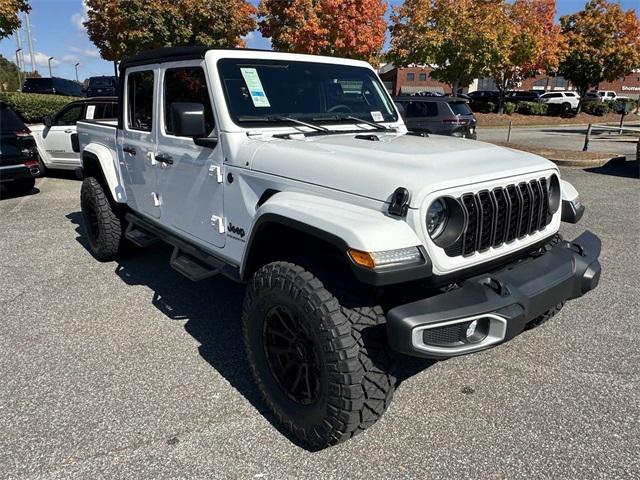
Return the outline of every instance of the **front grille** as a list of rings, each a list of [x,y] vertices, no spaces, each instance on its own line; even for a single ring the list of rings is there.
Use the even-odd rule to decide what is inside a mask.
[[[545,228],[550,223],[552,218],[548,203],[548,183],[546,177],[534,180],[478,192],[462,194],[458,199],[466,213],[468,225],[458,241],[445,249],[446,254],[452,257],[486,251],[491,247],[497,247],[505,243],[511,242],[518,238],[523,238]]]

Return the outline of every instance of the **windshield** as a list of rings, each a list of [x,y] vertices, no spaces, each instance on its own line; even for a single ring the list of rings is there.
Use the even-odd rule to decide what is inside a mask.
[[[105,86],[109,87],[113,85],[114,83],[113,79],[110,77],[96,77],[98,78],[93,77],[95,78],[90,78],[89,85],[92,87],[96,87]]]
[[[367,68],[333,64],[291,61],[240,59],[222,59],[217,63],[230,115],[235,123],[244,126],[263,121],[286,121],[276,117],[286,117],[319,121],[333,121],[357,117],[367,121],[382,122],[397,121],[397,115],[375,73]]]

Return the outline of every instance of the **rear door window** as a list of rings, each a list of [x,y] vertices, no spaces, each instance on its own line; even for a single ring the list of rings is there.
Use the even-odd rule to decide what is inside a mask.
[[[95,104],[88,104],[87,109],[86,119],[94,119],[98,120],[103,119],[113,119],[117,118],[117,105],[114,103],[99,103]]]
[[[449,105],[454,114],[459,115],[471,115],[472,113],[468,106],[466,102],[460,102],[450,102]]]
[[[15,112],[6,105],[0,105],[0,132],[4,134],[25,130],[25,125]]]
[[[435,117],[438,115],[438,110],[437,106],[435,102],[418,102],[412,101],[407,104],[406,110],[406,114],[407,118],[412,118]]]
[[[153,125],[153,105],[154,75],[153,71],[149,70],[129,73],[127,80],[127,120],[129,129],[147,132],[151,132]]]

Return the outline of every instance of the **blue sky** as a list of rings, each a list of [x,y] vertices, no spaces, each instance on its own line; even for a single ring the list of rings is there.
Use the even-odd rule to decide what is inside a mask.
[[[79,72],[80,80],[93,75],[110,75],[113,71],[112,64],[101,59],[98,52],[89,39],[82,25],[84,14],[82,0],[30,0],[32,8],[31,24],[35,55],[35,62],[42,75],[48,75],[47,59],[53,55],[52,67],[54,76],[75,78],[74,64],[80,61]],[[557,0],[558,16],[577,11],[583,8],[586,0]],[[13,36],[0,41],[0,54],[15,62],[16,38]],[[247,38],[248,46],[254,48],[270,48],[270,43],[257,32],[252,32]],[[28,71],[31,67],[24,25],[22,31],[25,66]],[[638,0],[618,0],[624,10],[638,7]],[[401,4],[403,0],[391,0],[387,2],[392,6]],[[256,5],[259,0],[250,0]]]

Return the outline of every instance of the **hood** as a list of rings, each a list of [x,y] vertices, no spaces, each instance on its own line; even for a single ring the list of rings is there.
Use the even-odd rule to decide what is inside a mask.
[[[255,170],[387,202],[396,188],[405,186],[410,192],[410,207],[417,208],[427,194],[440,190],[520,175],[555,168],[554,164],[539,156],[468,139],[435,135],[424,137],[394,133],[375,135],[381,140],[377,141],[356,138],[356,134],[344,134],[305,137],[295,136],[290,139],[268,138],[255,150],[250,167]]]

